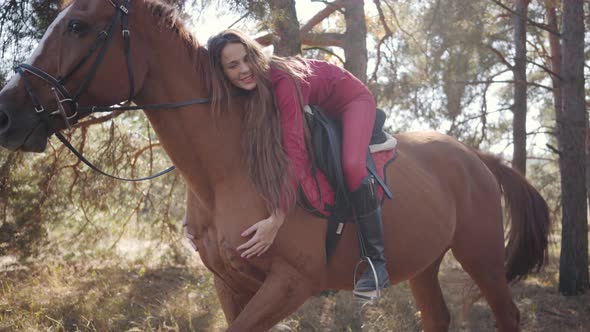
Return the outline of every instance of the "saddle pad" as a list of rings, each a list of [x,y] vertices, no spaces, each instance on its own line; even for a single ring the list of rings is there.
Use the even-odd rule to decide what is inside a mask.
[[[322,215],[327,217],[331,214],[326,207],[333,206],[335,199],[335,195],[333,190],[327,182],[319,182],[319,186],[306,186],[303,192],[305,195],[309,204],[314,209]],[[389,162],[395,158],[397,141],[393,136],[387,135],[388,139],[386,142],[378,145],[371,145],[370,149],[378,174],[381,179],[387,180],[384,176],[385,168]],[[384,193],[382,187],[378,185],[378,193],[380,200],[383,200]]]

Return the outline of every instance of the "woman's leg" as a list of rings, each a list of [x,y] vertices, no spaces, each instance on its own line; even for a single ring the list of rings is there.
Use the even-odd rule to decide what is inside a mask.
[[[342,115],[343,137],[342,158],[344,173],[350,194],[350,200],[353,206],[357,224],[362,240],[361,246],[363,249],[362,256],[369,257],[375,269],[375,275],[372,268],[367,268],[355,285],[354,294],[361,298],[371,300],[379,295],[378,289],[389,286],[389,278],[386,267],[386,260],[384,254],[384,248],[383,231],[380,202],[377,194],[375,180],[368,174],[366,166],[366,157],[375,119],[376,108],[372,99],[362,99],[348,104]]]
[[[366,98],[359,99],[348,104],[341,114],[342,129],[343,133],[342,152],[342,162],[343,170],[347,186],[351,192],[357,189],[363,180],[367,176],[366,161],[366,157],[374,125],[376,110],[375,103],[370,96]]]

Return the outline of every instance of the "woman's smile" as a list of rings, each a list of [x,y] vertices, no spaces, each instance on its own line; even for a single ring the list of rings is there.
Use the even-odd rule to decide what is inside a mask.
[[[255,76],[252,72],[251,65],[249,62],[249,58],[245,46],[240,43],[228,43],[223,49],[221,53],[221,61],[224,73],[232,84],[239,88],[246,90],[252,90],[256,88],[257,84]]]

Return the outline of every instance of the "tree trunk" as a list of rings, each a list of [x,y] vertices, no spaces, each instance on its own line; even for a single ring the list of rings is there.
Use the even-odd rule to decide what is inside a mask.
[[[561,65],[562,75],[562,107],[561,112],[557,111],[557,137],[561,153],[560,158],[561,183],[562,187],[562,234],[560,264],[559,291],[565,295],[575,295],[583,293],[590,286],[588,268],[588,233],[586,192],[585,183],[586,172],[585,137],[588,119],[585,110],[584,67],[584,17],[583,2],[578,0],[563,0],[562,39],[562,61]]]
[[[367,77],[367,54],[366,37],[367,31],[364,12],[364,0],[345,0],[345,13],[346,29],[344,45],[345,59],[345,68],[358,78],[358,79],[366,83]]]
[[[550,59],[552,74],[551,76],[553,88],[554,106],[556,112],[561,112],[562,103],[561,94],[561,83],[560,79],[561,75],[561,54],[559,36],[548,31],[548,35],[550,43]],[[546,0],[545,4],[547,15],[548,28],[553,31],[559,31],[557,12],[554,2],[550,0]]]
[[[299,30],[299,25],[294,0],[269,0],[271,23],[272,29],[276,35],[273,41],[274,54],[280,56],[293,56],[301,53],[301,36]]]
[[[585,141],[586,147],[585,145],[586,161],[586,184],[585,182],[587,199],[588,199],[587,204],[590,203],[590,129],[587,125],[586,130]],[[590,264],[589,267],[590,269]]]
[[[513,120],[513,155],[512,166],[517,169],[524,175],[526,174],[526,125],[527,103],[527,86],[526,63],[527,48],[526,47],[527,21],[529,0],[515,0],[515,11],[513,15],[515,54],[515,58],[513,70],[515,84],[514,89]]]

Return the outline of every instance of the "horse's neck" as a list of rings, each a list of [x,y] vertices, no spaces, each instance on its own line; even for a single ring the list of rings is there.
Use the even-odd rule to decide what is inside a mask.
[[[239,139],[241,131],[239,116],[235,114],[226,114],[216,118],[211,114],[210,105],[192,105],[181,109],[145,111],[163,147],[186,181],[191,191],[210,207],[214,204],[215,188],[221,181],[232,181],[232,175],[241,176]],[[157,39],[151,44],[163,50],[175,50],[172,57],[168,51],[153,52],[149,73],[137,102],[139,104],[167,103],[207,97],[206,74],[198,71],[194,59],[182,43],[176,36],[165,38],[150,36]],[[203,57],[199,61],[207,58]]]

